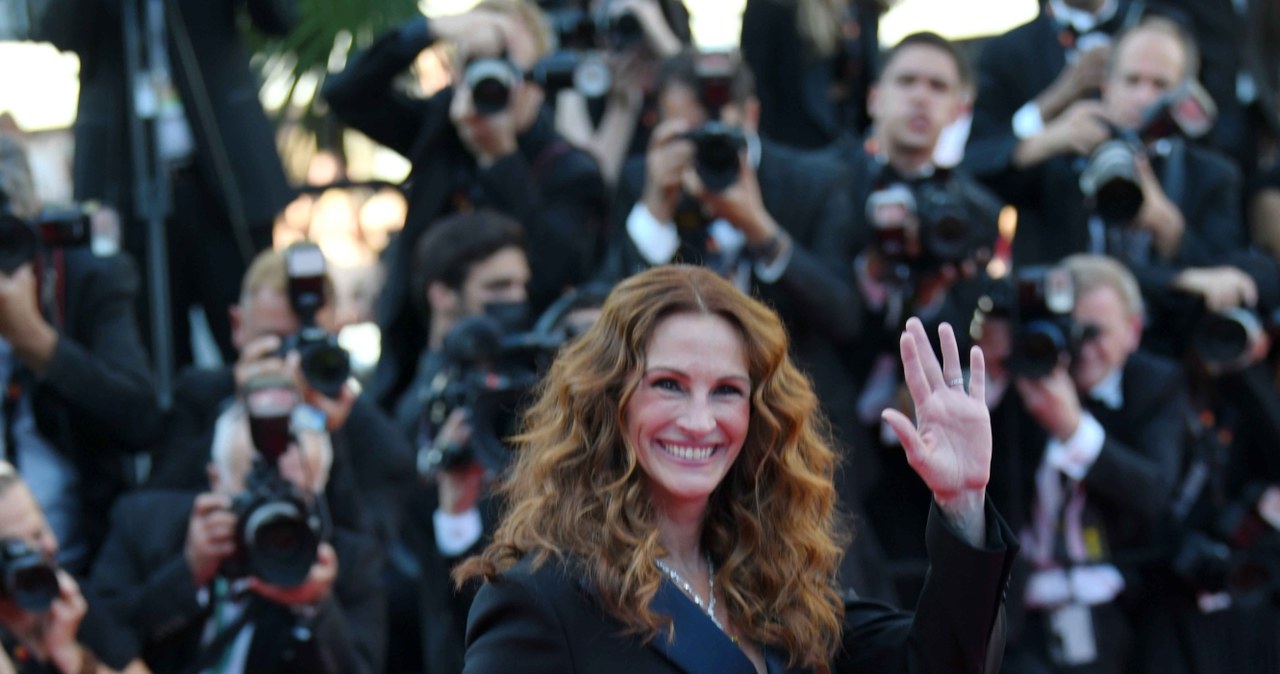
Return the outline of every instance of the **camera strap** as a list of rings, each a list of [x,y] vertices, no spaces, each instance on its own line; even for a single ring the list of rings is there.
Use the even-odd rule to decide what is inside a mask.
[[[1187,152],[1186,143],[1180,139],[1174,138],[1169,140],[1167,153],[1164,158],[1161,185],[1167,197],[1182,209],[1182,201],[1185,191],[1187,176],[1186,156]]]

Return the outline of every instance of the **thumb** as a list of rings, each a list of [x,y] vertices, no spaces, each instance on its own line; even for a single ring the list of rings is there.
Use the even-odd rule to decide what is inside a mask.
[[[920,455],[921,439],[915,426],[903,413],[895,409],[886,409],[881,413],[881,418],[894,431],[905,451],[909,464],[916,465]]]

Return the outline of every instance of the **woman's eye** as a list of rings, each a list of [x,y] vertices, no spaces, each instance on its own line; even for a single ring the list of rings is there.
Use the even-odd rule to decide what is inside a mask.
[[[718,386],[715,390],[715,392],[720,395],[725,395],[738,396],[745,395],[744,391],[736,385],[725,384]]]
[[[668,391],[679,391],[683,389],[676,380],[669,378],[664,378],[653,381],[652,387],[656,389]]]

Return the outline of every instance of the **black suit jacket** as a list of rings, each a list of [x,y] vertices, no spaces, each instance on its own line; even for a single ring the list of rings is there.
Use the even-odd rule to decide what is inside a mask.
[[[129,630],[114,637],[133,646],[134,652],[157,674],[182,671],[199,654],[201,636],[214,607],[198,602],[197,588],[183,554],[195,492],[143,491],[122,498],[113,512],[113,529],[89,581],[102,600],[100,607]],[[246,671],[306,674],[372,674],[380,671],[383,650],[384,602],[378,579],[378,557],[375,545],[366,536],[339,528],[334,531],[332,543],[339,557],[339,572],[332,594],[309,621],[280,606],[256,599],[250,601],[260,603]]]
[[[240,35],[235,8],[244,3],[227,0],[176,0],[165,3],[169,55],[173,79],[196,141],[195,166],[204,182],[224,206],[233,228],[270,227],[277,214],[293,197],[276,150],[274,130],[258,99],[259,83],[249,65],[249,53]],[[76,123],[75,183],[77,199],[98,199],[119,208],[125,215],[136,213],[128,130],[130,85],[126,81],[120,0],[50,0],[41,28],[41,37],[81,57],[80,91]],[[258,30],[275,35],[286,35],[294,21],[293,0],[248,0],[248,13]]]
[[[384,252],[388,272],[376,313],[383,337],[382,355],[368,390],[384,408],[391,409],[413,374],[413,367],[427,340],[419,288],[413,288],[412,252],[417,241],[433,222],[464,207],[488,205],[524,224],[531,271],[530,302],[535,311],[547,306],[567,288],[583,280],[596,261],[605,198],[604,185],[597,163],[585,152],[569,145],[554,131],[550,115],[544,110],[532,127],[518,137],[518,151],[482,169],[459,138],[448,116],[454,90],[449,88],[426,100],[412,99],[395,90],[394,81],[433,40],[420,17],[401,29],[384,35],[366,51],[352,58],[344,71],[329,77],[321,93],[342,121],[409,159],[412,165],[408,181],[408,213],[404,228]]]
[[[527,558],[479,590],[468,621],[466,674],[515,671],[565,674],[609,671],[621,674],[669,672],[687,674],[707,672],[751,674],[755,671],[747,657],[674,584],[664,581],[651,608],[673,620],[674,640],[661,636],[648,643],[622,632],[624,627],[604,610],[585,576],[568,564],[551,561],[536,569]],[[960,542],[944,523],[934,520],[927,529],[934,565],[931,586],[914,617],[881,604],[851,600],[847,604],[842,648],[834,661],[835,672],[997,672],[1003,636],[999,618],[1003,587],[1017,543],[1008,527],[989,508],[987,549],[976,550]],[[766,647],[766,661],[771,674],[807,671],[786,668],[786,654]]]
[[[119,493],[134,483],[129,454],[148,449],[161,433],[161,416],[151,384],[150,371],[133,310],[138,281],[134,266],[125,256],[97,257],[86,249],[68,249],[60,256],[46,256],[42,264],[63,278],[55,284],[53,306],[45,306],[46,317],[59,331],[58,343],[44,375],[30,379],[33,408],[38,431],[74,462],[82,478],[80,486],[83,516],[91,549],[95,549],[105,535],[110,504]]]

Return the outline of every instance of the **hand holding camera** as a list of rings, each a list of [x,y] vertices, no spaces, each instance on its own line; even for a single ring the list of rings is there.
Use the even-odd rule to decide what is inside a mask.
[[[673,220],[677,206],[684,192],[684,174],[693,164],[695,146],[685,138],[690,129],[688,124],[682,119],[672,119],[663,122],[654,129],[645,158],[646,176],[642,201],[654,218],[661,222],[669,222]]]
[[[1152,232],[1156,251],[1165,258],[1173,258],[1179,249],[1185,228],[1185,221],[1181,212],[1165,192],[1151,165],[1149,158],[1144,154],[1137,156],[1134,161],[1136,177],[1142,192],[1142,205],[1134,219],[1134,226]]]
[[[31,264],[23,264],[10,274],[0,273],[0,337],[9,342],[20,359],[37,374],[42,373],[52,356],[57,340],[56,330],[50,325],[41,312],[37,295],[38,284]]]
[[[1061,442],[1068,440],[1079,427],[1083,412],[1074,381],[1065,365],[1059,365],[1048,376],[1036,378],[1019,377],[1016,381],[1016,386],[1028,411],[1051,436]]]
[[[196,587],[204,587],[215,577],[222,562],[236,551],[235,536],[236,517],[231,510],[231,499],[224,494],[204,493],[197,495],[189,521],[184,549],[184,557],[191,573]]]
[[[34,653],[38,659],[51,661],[62,671],[78,671],[78,665],[84,656],[84,649],[76,640],[77,630],[87,610],[87,604],[75,580],[65,571],[45,562],[41,584],[44,588],[40,590],[41,599],[39,607],[16,597],[7,597],[0,601],[0,625]]]
[[[249,579],[249,589],[263,597],[275,603],[288,606],[314,606],[329,597],[338,572],[338,558],[334,549],[328,542],[321,542],[316,549],[315,560],[305,578],[301,583],[295,586],[280,586],[269,583],[255,577]]]

